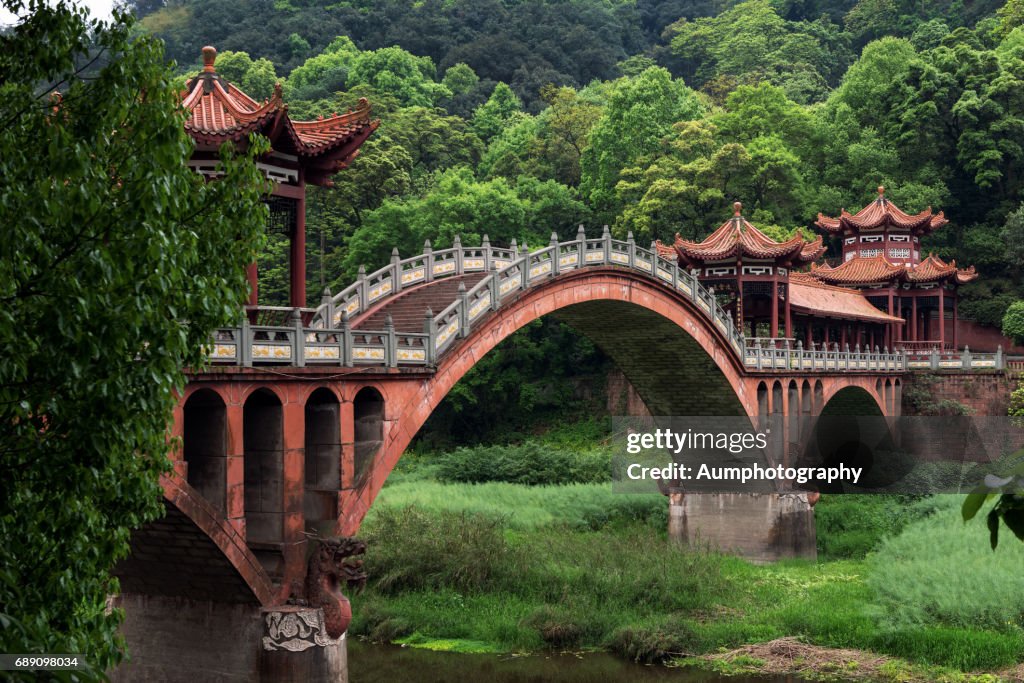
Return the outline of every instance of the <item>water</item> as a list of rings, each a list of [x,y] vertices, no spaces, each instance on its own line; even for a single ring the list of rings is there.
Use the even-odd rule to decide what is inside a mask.
[[[631,683],[799,683],[804,680],[793,676],[725,676],[686,668],[681,669],[633,664],[606,653],[568,654],[542,654],[518,656],[457,654],[388,645],[369,644],[349,639],[348,646],[350,683],[437,683],[485,681],[489,683],[598,683],[621,681]]]

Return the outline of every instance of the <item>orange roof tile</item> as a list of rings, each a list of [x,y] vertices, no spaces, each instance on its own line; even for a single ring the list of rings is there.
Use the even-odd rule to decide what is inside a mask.
[[[819,282],[810,274],[794,272],[789,275],[788,289],[791,308],[807,314],[861,320],[870,322],[902,324],[904,322],[900,317],[891,316],[875,307],[857,290],[829,285]]]
[[[965,270],[958,269],[955,260],[947,264],[935,255],[929,254],[927,258],[908,271],[907,275],[910,282],[933,282],[949,278],[954,276],[957,283],[962,284],[973,280],[978,276],[973,265]]]
[[[700,243],[684,240],[676,233],[674,245],[668,246],[656,241],[657,252],[664,256],[676,255],[682,264],[691,265],[736,257],[747,257],[757,259],[786,260],[793,266],[802,265],[818,259],[826,251],[821,236],[809,243],[805,241],[800,233],[785,242],[778,242],[756,228],[741,215],[741,205],[738,201],[734,205],[734,215]]]
[[[925,235],[948,223],[942,211],[934,215],[930,207],[916,215],[911,215],[902,211],[884,196],[884,187],[878,186],[878,198],[853,215],[842,209],[839,218],[827,217],[820,213],[814,225],[831,234],[841,234],[845,232],[856,232],[862,229],[878,228],[887,225],[912,230]]]
[[[185,124],[186,130],[198,141],[210,144],[219,144],[227,140],[240,140],[252,132],[260,132],[268,135],[273,142],[283,135],[288,142],[285,150],[306,157],[316,157],[349,143],[356,143],[356,147],[378,127],[379,121],[371,120],[371,106],[365,98],[361,98],[356,108],[346,113],[312,121],[292,121],[288,115],[288,107],[283,101],[280,84],[275,86],[273,96],[261,104],[216,74],[214,67],[216,50],[210,46],[203,48],[204,70],[189,81],[183,97],[183,105],[191,112]]]
[[[883,255],[872,257],[855,257],[834,267],[812,264],[811,269],[811,274],[818,279],[829,284],[876,284],[901,279],[905,276],[905,268],[889,262]]]

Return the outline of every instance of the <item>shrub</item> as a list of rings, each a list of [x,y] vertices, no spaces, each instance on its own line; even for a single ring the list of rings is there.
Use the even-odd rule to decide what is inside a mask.
[[[436,475],[440,481],[480,483],[487,482],[502,482],[531,485],[581,483],[596,483],[610,480],[610,458],[603,452],[565,450],[547,447],[535,441],[529,441],[523,444],[507,446],[481,446],[458,449],[442,458]]]
[[[1024,574],[1020,571],[1024,558],[1024,545],[1017,543],[1003,544],[994,552],[990,549],[988,535],[980,523],[963,524],[960,517],[960,496],[935,497],[942,502],[941,509],[931,516],[908,525],[900,535],[883,541],[878,551],[869,561],[869,585],[874,591],[881,621],[888,626],[897,629],[909,626],[943,626],[1012,630],[1024,624]]]
[[[908,523],[931,513],[930,507],[922,505],[907,506],[915,500],[915,496],[874,494],[825,494],[815,507],[818,548],[822,559],[862,558],[877,547],[884,537],[897,535]]]
[[[699,640],[693,629],[686,620],[674,615],[651,623],[624,627],[616,631],[608,642],[608,647],[618,654],[634,662],[647,664],[663,662],[669,659],[695,653],[699,645]]]
[[[367,555],[366,567],[376,589],[383,593],[396,593],[401,591],[444,587],[468,591],[484,590],[508,564],[517,564],[517,553],[510,548],[504,537],[504,521],[501,517],[443,511],[428,512],[411,506],[402,509],[382,508],[364,526],[363,536],[371,550]]]

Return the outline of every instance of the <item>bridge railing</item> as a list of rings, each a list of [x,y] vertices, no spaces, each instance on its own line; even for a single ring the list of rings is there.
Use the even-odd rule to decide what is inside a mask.
[[[362,267],[356,282],[334,295],[326,292],[309,326],[303,326],[303,316],[297,308],[284,324],[254,325],[245,320],[239,327],[219,330],[208,351],[211,362],[243,365],[278,363],[299,366],[316,364],[399,366],[434,366],[456,339],[467,337],[480,319],[519,293],[560,274],[589,266],[617,266],[644,274],[684,296],[718,329],[746,369],[754,371],[906,371],[907,361],[903,353],[865,350],[809,349],[748,346],[730,315],[719,305],[713,289],[705,288],[691,272],[658,255],[653,242],[648,249],[637,245],[630,232],[626,240],[613,240],[607,226],[600,238],[587,237],[581,225],[575,239],[560,242],[554,233],[548,245],[532,252],[513,241],[509,248],[492,247],[486,237],[480,247],[464,247],[458,237],[451,248],[434,251],[428,241],[422,254],[402,259],[395,249],[388,265],[368,275]],[[384,331],[352,330],[351,319],[409,286],[473,272],[487,273],[481,280],[468,290],[461,284],[454,301],[438,313],[425,311],[423,333],[398,333],[388,317]]]
[[[907,370],[905,353],[878,348],[862,350],[858,345],[852,351],[848,345],[841,349],[838,344],[832,345],[813,345],[805,350],[801,341],[797,341],[795,345],[748,344],[744,351],[744,365],[748,370],[767,371],[875,372],[903,372]]]
[[[1007,370],[1007,360],[1000,345],[994,353],[978,353],[970,351],[968,346],[961,351],[933,348],[925,352],[907,352],[907,369],[918,371],[957,370]]]
[[[267,364],[283,364],[299,367],[325,364],[339,366],[373,365],[391,367],[402,365],[421,366],[432,364],[434,358],[431,348],[431,337],[426,333],[409,333],[396,331],[389,318],[383,331],[352,330],[347,313],[342,312],[340,327],[332,329],[304,327],[299,316],[294,315],[289,326],[251,325],[245,318],[239,327],[221,329],[216,332],[214,341],[206,351],[211,362],[247,366]]]

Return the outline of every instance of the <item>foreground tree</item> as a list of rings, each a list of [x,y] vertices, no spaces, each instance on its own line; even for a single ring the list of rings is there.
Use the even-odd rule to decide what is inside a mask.
[[[225,153],[222,181],[207,184],[184,164],[191,151],[176,90],[157,40],[129,40],[128,17],[119,14],[111,25],[98,24],[64,0],[3,0],[3,7],[23,19],[0,39],[0,274],[0,463],[4,472],[0,485],[0,652],[82,653],[98,673],[118,663],[121,645],[116,635],[119,614],[105,612],[105,599],[118,588],[107,572],[128,551],[129,530],[161,513],[158,476],[166,465],[166,430],[185,367],[199,365],[212,328],[236,319],[246,291],[244,268],[254,254],[266,213],[260,199],[264,183],[250,160]]]

